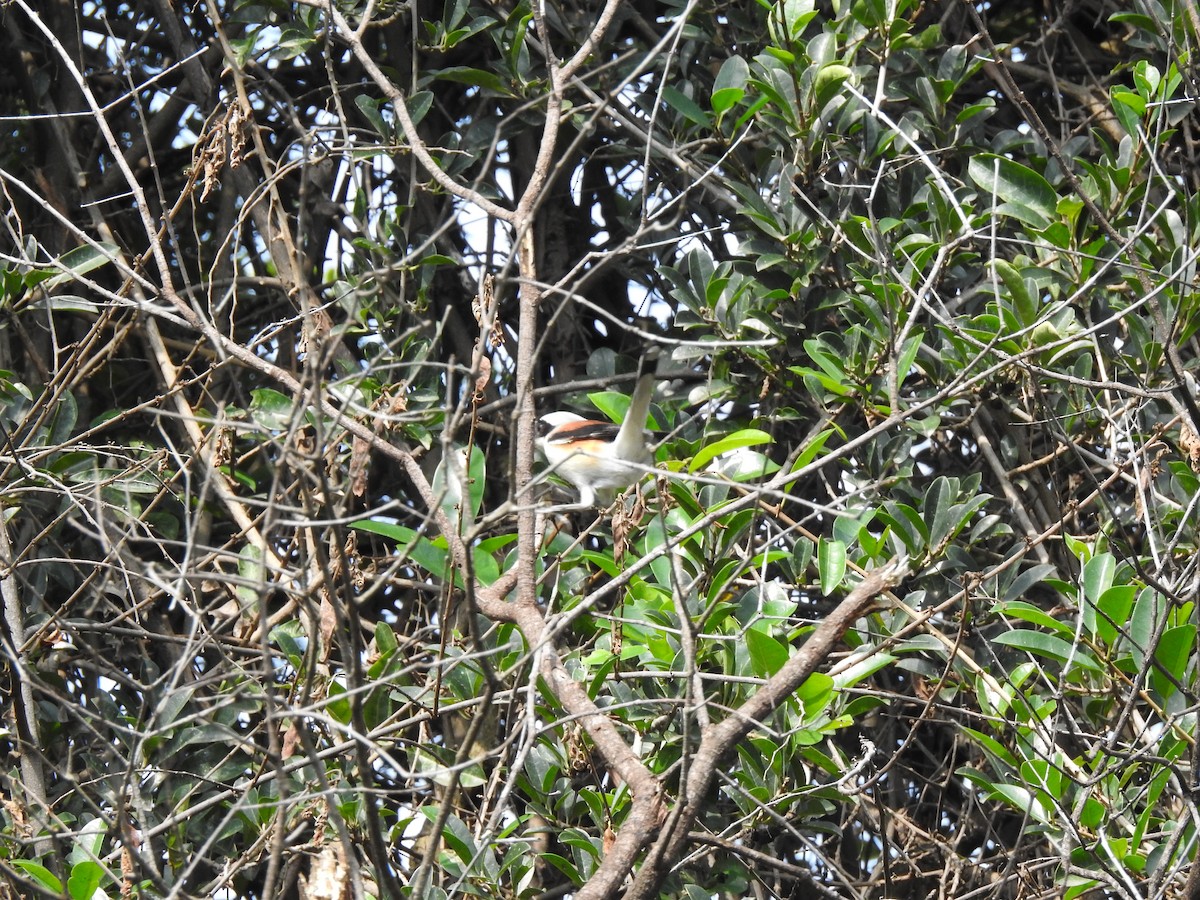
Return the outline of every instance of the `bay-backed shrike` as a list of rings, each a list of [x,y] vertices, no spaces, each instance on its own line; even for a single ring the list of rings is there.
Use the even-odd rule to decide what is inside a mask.
[[[626,414],[620,426],[608,422],[592,420],[564,411],[546,414],[540,418],[550,429],[540,441],[540,448],[552,470],[577,488],[580,495],[579,508],[596,506],[596,491],[626,488],[640,479],[654,460],[645,436],[650,401],[655,387],[654,363],[658,355],[657,348],[652,348],[641,360],[638,379]]]

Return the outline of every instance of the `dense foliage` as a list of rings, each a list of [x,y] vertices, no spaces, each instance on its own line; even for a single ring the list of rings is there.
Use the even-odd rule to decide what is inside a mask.
[[[0,7],[5,144],[0,149],[0,599],[3,615],[0,897],[875,897],[1200,897],[1197,761],[1200,439],[1198,70],[1191,59],[1200,21],[1190,1],[642,0],[631,2],[217,0],[11,0]],[[656,477],[606,511],[560,509],[572,496],[534,457],[536,416],[558,407],[620,420],[640,355],[661,348]]]

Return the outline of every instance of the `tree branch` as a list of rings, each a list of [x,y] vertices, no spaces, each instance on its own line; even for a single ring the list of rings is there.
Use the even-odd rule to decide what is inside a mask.
[[[649,900],[656,897],[670,867],[681,855],[688,840],[688,835],[708,797],[721,761],[755,726],[776,711],[829,655],[848,629],[869,610],[879,596],[898,586],[908,574],[908,563],[900,558],[870,572],[822,622],[784,666],[744,703],[723,720],[704,729],[699,748],[690,764],[681,804],[672,812],[665,827],[645,860],[624,900]]]

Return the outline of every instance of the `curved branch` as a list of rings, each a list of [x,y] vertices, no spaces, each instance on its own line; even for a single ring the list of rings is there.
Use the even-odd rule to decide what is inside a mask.
[[[683,795],[683,805],[674,810],[630,889],[624,896],[625,900],[647,900],[656,897],[673,861],[679,858],[688,840],[688,834],[708,797],[722,759],[760,722],[777,710],[829,655],[848,629],[871,608],[879,596],[898,586],[908,574],[908,561],[899,559],[870,572],[816,629],[808,639],[778,672],[727,718],[704,729],[699,748],[691,763]]]

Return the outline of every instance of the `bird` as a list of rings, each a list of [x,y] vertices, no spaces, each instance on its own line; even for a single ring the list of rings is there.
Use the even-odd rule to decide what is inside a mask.
[[[570,412],[561,411],[545,414],[540,419],[550,429],[540,441],[541,452],[553,471],[572,484],[580,493],[578,508],[595,507],[598,491],[628,488],[644,475],[654,459],[645,434],[649,407],[656,381],[653,364],[658,358],[657,348],[652,348],[643,357],[639,365],[638,378],[627,412],[619,427],[613,423],[588,419]]]

